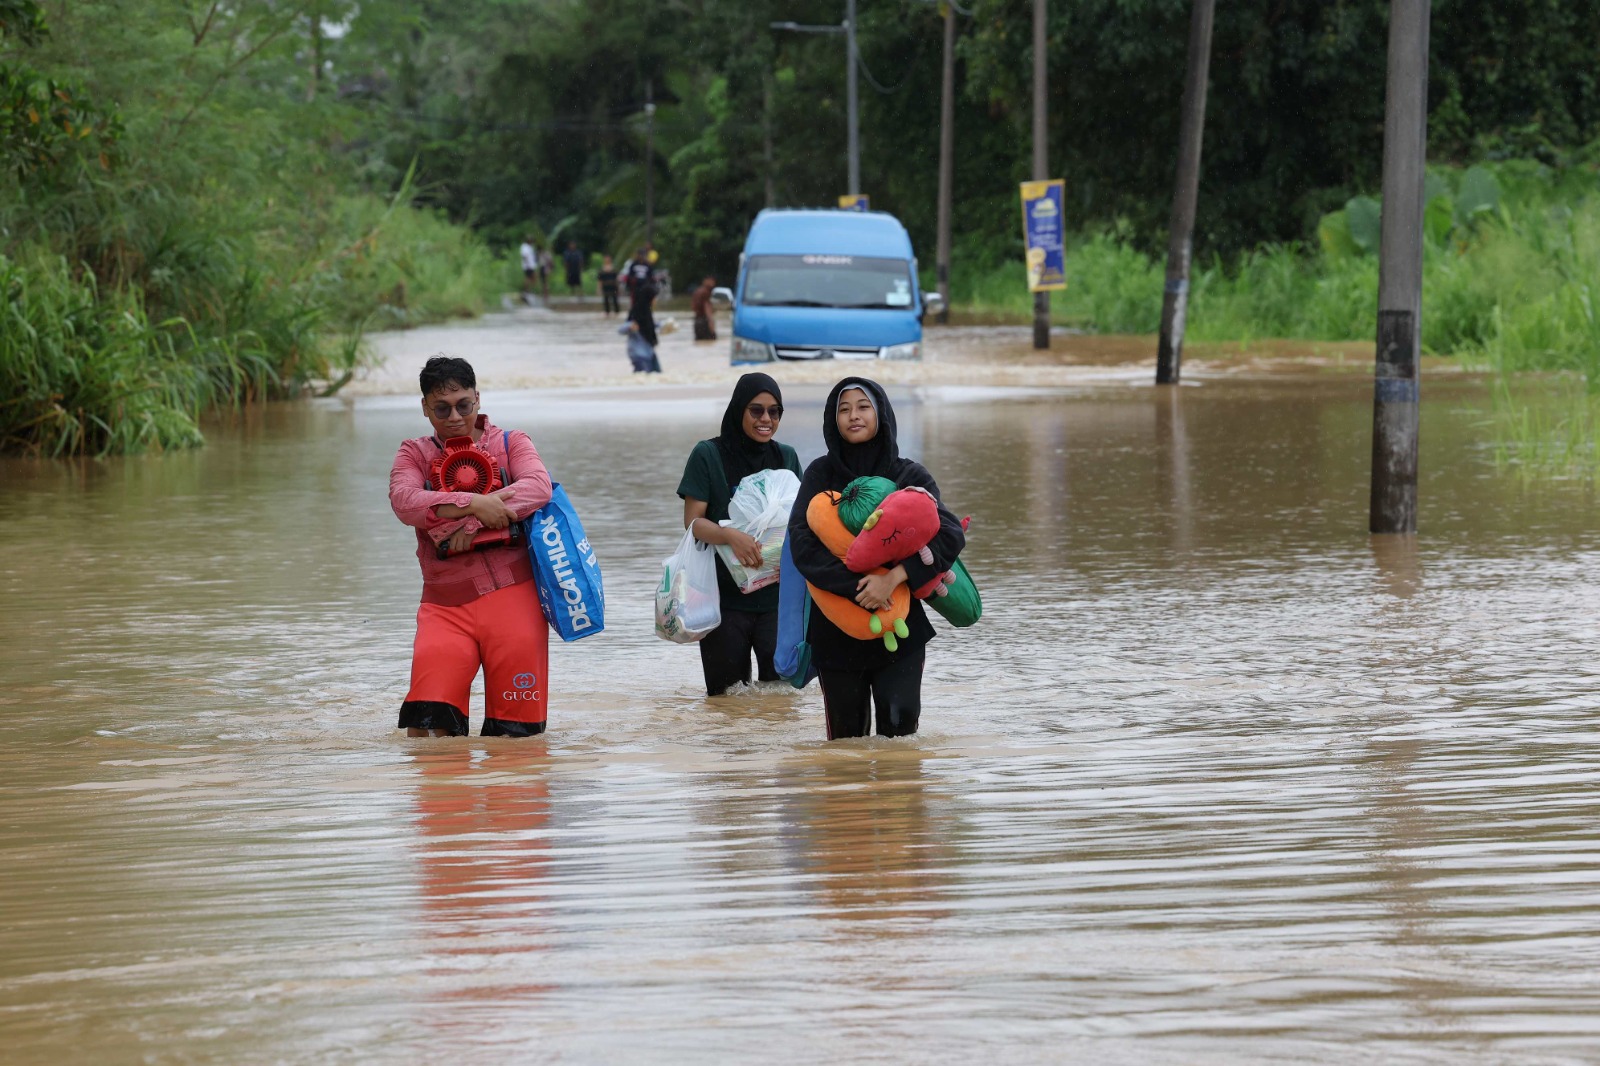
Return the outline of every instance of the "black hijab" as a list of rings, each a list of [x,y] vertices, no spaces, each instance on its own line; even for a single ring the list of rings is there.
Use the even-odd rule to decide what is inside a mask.
[[[896,422],[894,411],[882,386],[868,378],[848,377],[836,384],[830,393],[824,410],[823,435],[831,468],[841,487],[857,477],[870,476],[894,477],[899,463]],[[837,426],[837,409],[841,394],[851,388],[863,390],[872,400],[877,412],[878,430],[874,438],[859,444],[846,443]]]
[[[720,433],[715,440],[730,485],[735,485],[749,474],[766,469],[779,469],[785,466],[783,454],[775,439],[761,444],[744,433],[743,420],[746,408],[760,393],[770,393],[781,407],[782,397],[778,384],[767,374],[754,372],[742,375],[736,384],[722,419]]]
[[[654,285],[647,285],[635,290],[634,298],[627,319],[636,323],[640,333],[652,348],[658,347],[659,342],[651,307],[651,299],[657,294]]]

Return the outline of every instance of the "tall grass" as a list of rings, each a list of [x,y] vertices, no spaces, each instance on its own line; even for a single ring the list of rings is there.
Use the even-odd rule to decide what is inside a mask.
[[[480,313],[506,285],[506,266],[469,232],[404,201],[342,194],[295,220],[248,235],[218,232],[205,217],[188,217],[160,198],[116,197],[119,212],[107,218],[83,204],[55,206],[79,225],[55,231],[77,236],[66,255],[43,231],[0,256],[0,449],[52,455],[100,454],[191,446],[201,442],[197,422],[204,409],[311,390],[330,392],[349,379],[364,356],[363,332]]]
[[[1600,398],[1570,374],[1531,380],[1502,375],[1496,377],[1492,400],[1492,442],[1496,464],[1530,477],[1593,476],[1600,471],[1600,445],[1596,439],[1600,426]]]

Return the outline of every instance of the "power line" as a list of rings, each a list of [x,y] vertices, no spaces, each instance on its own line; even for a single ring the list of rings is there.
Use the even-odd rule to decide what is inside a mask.
[[[857,63],[859,70],[873,88],[881,94],[886,95],[891,95],[900,91],[909,83],[922,49],[922,38],[918,37],[913,55],[908,63],[907,68],[899,83],[892,88],[886,88],[875,78],[867,67],[858,50],[857,57]]]

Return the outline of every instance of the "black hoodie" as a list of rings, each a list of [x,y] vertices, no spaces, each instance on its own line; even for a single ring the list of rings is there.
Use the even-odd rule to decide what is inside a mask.
[[[788,543],[798,571],[814,586],[854,600],[861,575],[852,572],[814,535],[806,521],[806,509],[817,492],[841,490],[856,477],[873,475],[888,478],[901,488],[917,486],[940,498],[938,487],[925,467],[899,455],[894,411],[882,386],[868,379],[852,376],[839,382],[830,392],[823,414],[823,433],[828,453],[812,462],[806,470],[789,524]],[[817,669],[878,669],[894,661],[900,653],[923,647],[934,634],[920,602],[914,599],[907,621],[911,636],[900,641],[898,653],[890,654],[879,639],[861,641],[842,632],[813,607],[807,635]],[[925,565],[916,554],[901,562],[914,589],[951,566],[966,542],[958,519],[940,503],[941,529],[929,545],[934,561]],[[844,441],[837,427],[836,410],[841,393],[850,388],[862,389],[874,400],[879,427],[874,439],[857,445]]]

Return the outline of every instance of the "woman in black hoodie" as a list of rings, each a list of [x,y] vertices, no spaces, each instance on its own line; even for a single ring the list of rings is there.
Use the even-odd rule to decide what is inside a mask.
[[[881,385],[868,379],[850,376],[834,386],[824,410],[823,432],[828,451],[807,468],[789,525],[788,540],[796,568],[813,586],[848,598],[869,611],[886,607],[896,586],[905,582],[915,589],[949,568],[966,544],[959,520],[940,503],[940,531],[928,545],[934,560],[927,565],[914,553],[881,576],[852,573],[810,530],[805,512],[815,494],[829,490],[839,491],[858,476],[879,476],[893,481],[899,488],[918,486],[939,497],[938,485],[923,466],[898,454],[895,414]],[[829,739],[870,735],[875,720],[878,735],[899,736],[916,733],[920,712],[920,689],[926,645],[934,634],[920,602],[913,598],[907,624],[910,632],[891,653],[879,639],[860,640],[843,633],[813,603],[806,633],[824,697]]]

